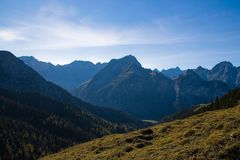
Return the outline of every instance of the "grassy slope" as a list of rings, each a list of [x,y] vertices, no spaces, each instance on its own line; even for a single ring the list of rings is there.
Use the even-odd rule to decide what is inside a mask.
[[[216,159],[239,159],[240,155],[240,105],[233,108],[207,112],[190,117],[183,120],[177,120],[172,122],[166,123],[152,127],[149,129],[145,129],[132,132],[125,134],[117,134],[108,136],[85,143],[71,147],[59,153],[42,158],[45,160],[56,159],[60,160],[69,159],[93,160],[94,159],[143,159],[147,160],[152,159]],[[152,129],[153,134],[150,134]],[[148,131],[149,133],[143,133]]]

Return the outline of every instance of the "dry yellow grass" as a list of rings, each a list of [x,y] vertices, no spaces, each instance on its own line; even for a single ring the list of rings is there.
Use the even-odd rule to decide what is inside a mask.
[[[102,160],[125,159],[150,160],[152,159],[156,160],[193,159],[199,160],[214,159],[230,159],[237,160],[240,156],[240,105],[229,109],[207,112],[184,119],[162,124],[146,129],[136,131],[125,134],[116,134],[107,136],[85,143],[74,146],[55,154],[44,157],[42,160]]]

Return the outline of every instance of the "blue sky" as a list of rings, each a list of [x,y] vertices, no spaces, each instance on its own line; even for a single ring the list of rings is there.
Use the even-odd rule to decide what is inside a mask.
[[[125,55],[131,54],[137,57],[144,67],[161,69],[179,66],[184,69],[189,68],[194,68],[200,65],[210,68],[215,64],[223,60],[230,61],[236,66],[240,65],[240,0],[144,0],[37,0],[0,0],[0,48],[6,50],[12,51],[16,56],[27,55],[31,55],[43,61],[49,61],[55,64],[65,64],[75,60],[89,60],[93,62],[106,62],[113,58],[119,58]]]

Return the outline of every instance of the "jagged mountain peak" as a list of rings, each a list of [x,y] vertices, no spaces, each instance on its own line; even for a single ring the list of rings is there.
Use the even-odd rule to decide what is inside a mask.
[[[228,61],[224,61],[222,62],[221,62],[215,65],[212,69],[213,70],[221,69],[228,68],[233,68],[234,67],[232,63]]]
[[[203,66],[199,66],[195,69],[193,69],[194,72],[198,74],[198,76],[200,76],[203,80],[207,80],[208,78],[209,70],[205,68],[201,67]]]
[[[164,69],[160,72],[162,73],[167,77],[171,79],[174,79],[180,75],[183,71],[178,67],[178,66],[174,68]]]
[[[165,71],[170,70],[174,70],[181,71],[180,67],[177,66],[177,67],[167,69],[163,69],[162,72]]]
[[[17,57],[24,62],[26,64],[30,66],[34,66],[38,67],[39,69],[40,65],[42,67],[48,67],[46,68],[51,67],[55,66],[52,64],[53,63],[41,61],[32,56],[20,56],[22,57]],[[31,67],[33,68],[35,67]]]
[[[207,69],[201,66],[199,66],[195,69],[198,70],[200,71],[201,70],[207,70]]]
[[[140,75],[143,71],[144,70],[141,65],[134,56],[130,55],[117,59],[113,59],[108,63],[106,67],[105,67],[99,72],[91,79],[90,83],[95,81],[95,82],[101,79],[101,85],[102,84],[103,84],[119,77],[119,76],[123,78],[124,76],[125,78],[132,74],[132,73]],[[100,82],[97,82],[98,85]]]
[[[108,79],[111,79],[116,76],[121,74],[124,78],[125,77],[131,74],[136,74],[141,75],[144,70],[141,65],[135,57],[131,55],[130,55],[123,57],[119,59],[113,59],[109,62],[105,68],[96,74],[96,77],[103,76]]]
[[[63,65],[59,65],[59,67],[66,68],[70,68],[74,70],[80,70],[82,68],[90,68],[88,69],[95,67],[95,64],[89,61],[76,60],[68,64]]]
[[[113,59],[108,63],[111,64],[118,63],[122,65],[125,65],[123,64],[128,65],[135,65],[139,67],[141,67],[141,65],[138,61],[136,57],[131,55],[128,55],[119,59]]]
[[[65,64],[68,65],[80,65],[84,64],[95,65],[93,63],[89,61],[76,60],[72,62],[69,64]]]
[[[212,70],[210,72],[209,79],[212,80],[218,80],[222,81],[226,83],[232,88],[233,88],[238,85],[237,68],[232,65],[232,63],[225,61],[222,62],[214,66]]]
[[[120,59],[125,59],[137,61],[136,57],[130,54],[128,55],[127,55]]]
[[[22,56],[18,58],[21,58],[19,59],[32,60],[37,60],[35,57],[31,56]]]

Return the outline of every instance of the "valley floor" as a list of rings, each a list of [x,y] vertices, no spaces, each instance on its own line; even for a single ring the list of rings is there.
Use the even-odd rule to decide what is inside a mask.
[[[153,160],[180,159],[221,159],[238,160],[240,156],[240,106],[235,106],[237,107],[203,113],[184,119],[158,125],[153,127],[132,132],[125,134],[116,134],[103,137],[89,142],[74,146],[55,154],[44,157],[42,160],[66,160],[64,159],[73,160],[102,160],[127,159],[148,160],[155,159]]]

